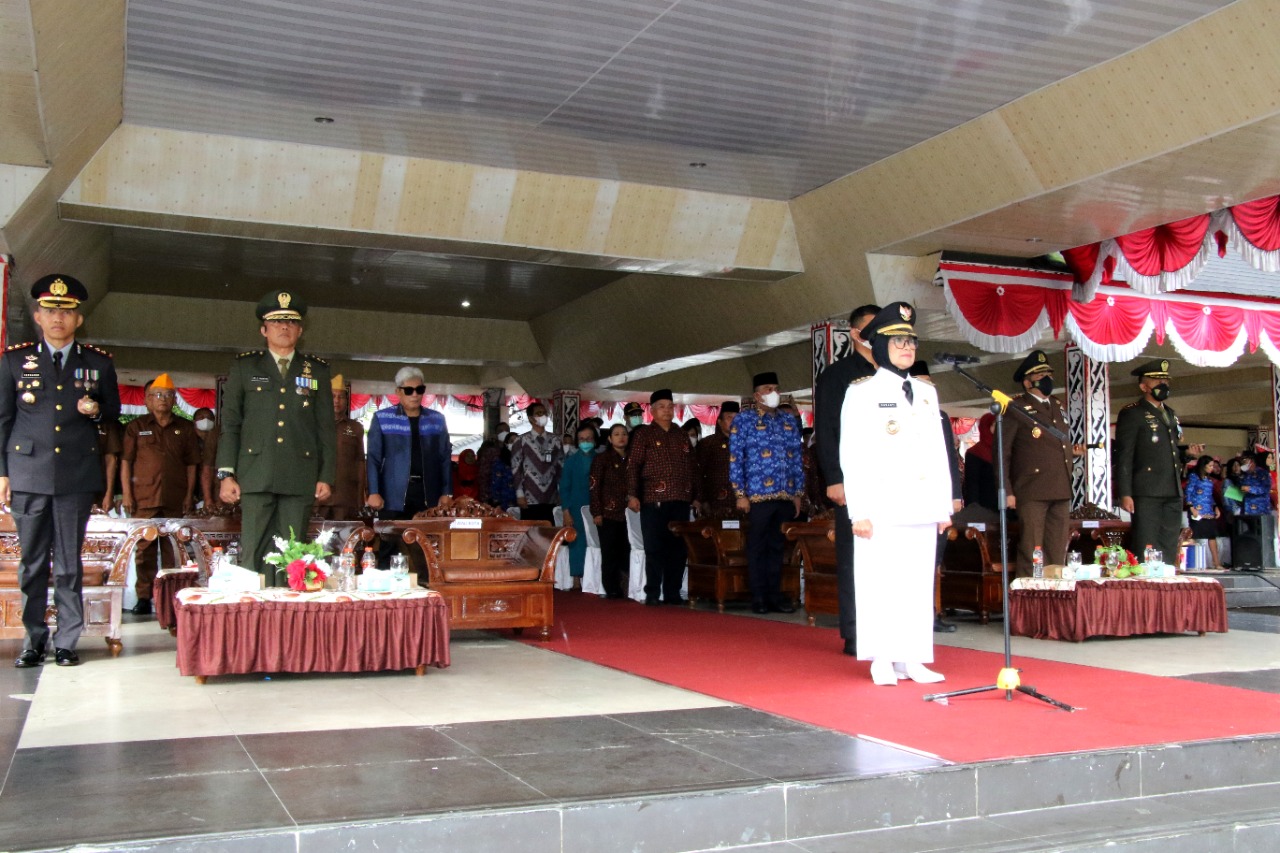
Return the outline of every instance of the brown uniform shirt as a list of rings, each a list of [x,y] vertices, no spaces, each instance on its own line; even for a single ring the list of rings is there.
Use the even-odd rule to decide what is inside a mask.
[[[730,483],[729,468],[729,438],[717,428],[716,432],[702,439],[695,449],[695,497],[699,502],[716,507],[734,507],[736,500]]]
[[[124,432],[122,460],[130,463],[132,495],[137,509],[160,508],[165,515],[177,515],[181,513],[187,490],[187,467],[200,464],[200,449],[194,425],[185,419],[174,417],[167,427],[161,427],[153,415],[147,413],[128,424]]]
[[[626,456],[609,447],[593,460],[590,472],[590,510],[592,515],[615,521],[625,521],[625,514],[627,507],[627,461]]]
[[[1003,421],[1006,490],[1019,500],[1053,501],[1070,499],[1073,461],[1071,447],[1038,426],[1011,412]],[[1063,410],[1055,398],[1042,402],[1029,393],[1023,393],[1013,398],[1009,405],[1027,410],[1066,433],[1068,428]]]
[[[344,508],[354,514],[365,502],[365,467],[364,428],[358,421],[348,418],[337,422],[336,427],[337,452],[335,481],[332,485],[331,497],[326,501],[320,502],[316,506]]]
[[[628,494],[639,498],[642,504],[652,504],[670,501],[689,501],[693,499],[693,450],[684,431],[674,424],[666,432],[655,423],[639,427],[632,435],[628,450]]]

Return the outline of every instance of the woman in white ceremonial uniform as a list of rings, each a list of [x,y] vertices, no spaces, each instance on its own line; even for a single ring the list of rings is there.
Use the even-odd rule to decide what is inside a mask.
[[[944,678],[924,665],[933,662],[933,584],[937,535],[949,525],[952,506],[949,465],[935,387],[907,375],[917,353],[913,307],[897,301],[884,308],[861,332],[871,343],[877,371],[872,377],[855,381],[847,389],[841,414],[840,464],[843,471],[858,472],[846,482],[846,499],[854,535],[858,659],[871,661],[871,677],[876,685],[894,685],[900,677],[931,684]]]

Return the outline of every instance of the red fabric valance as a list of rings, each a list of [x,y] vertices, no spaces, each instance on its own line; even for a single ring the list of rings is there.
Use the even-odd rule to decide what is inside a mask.
[[[1090,300],[1098,287],[1119,279],[1141,293],[1152,294],[1188,288],[1200,272],[1213,250],[1223,257],[1232,245],[1254,269],[1269,272],[1280,272],[1280,195],[1244,203],[1064,251],[1063,256],[1074,275],[1078,287],[1076,297],[1082,301]]]
[[[1073,282],[1071,274],[943,260],[939,269],[948,308],[968,342],[989,352],[1016,353],[1029,350],[1047,329],[1057,337],[1064,328],[1085,354],[1098,361],[1129,361],[1141,354],[1154,332],[1160,344],[1167,335],[1184,359],[1199,366],[1227,366],[1241,356],[1247,344],[1251,352],[1261,347],[1272,361],[1280,366],[1280,301],[1255,297],[1229,296],[1183,290],[1173,294],[1143,295],[1119,284],[1098,287],[1094,299],[1080,303],[1070,298]]]

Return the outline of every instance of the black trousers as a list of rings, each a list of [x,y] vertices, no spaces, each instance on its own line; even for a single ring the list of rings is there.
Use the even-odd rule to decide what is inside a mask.
[[[751,503],[748,516],[749,526],[747,534],[748,581],[754,603],[768,603],[779,599],[785,541],[781,528],[784,523],[795,520],[795,504],[790,500],[771,500]]]
[[[837,587],[839,631],[841,638],[851,640],[856,639],[856,623],[853,536],[847,506],[841,505],[836,507],[834,528],[837,569]]]
[[[539,504],[530,503],[526,507],[522,508],[520,516],[521,520],[542,520],[554,523],[554,509],[556,505],[551,503]]]
[[[95,495],[89,492],[58,495],[49,495],[13,491],[11,508],[22,552],[20,563],[19,582],[22,598],[22,617],[27,637],[23,648],[43,651],[49,639],[49,629],[45,618],[51,570],[54,584],[54,599],[57,610],[57,634],[54,638],[54,648],[74,649],[83,630],[83,567],[81,555],[88,520]]]
[[[605,519],[597,528],[600,542],[602,583],[607,596],[614,597],[624,595],[628,584],[630,567],[630,544],[626,521]]]
[[[641,524],[646,556],[646,598],[660,598],[672,602],[679,600],[687,556],[683,539],[670,531],[668,526],[671,521],[689,521],[690,503],[686,501],[667,501],[659,503],[645,503],[641,509]]]

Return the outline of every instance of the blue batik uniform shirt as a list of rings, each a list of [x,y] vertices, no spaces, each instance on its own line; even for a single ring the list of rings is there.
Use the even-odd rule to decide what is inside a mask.
[[[791,415],[754,404],[743,408],[733,421],[730,433],[730,451],[729,472],[730,482],[736,497],[745,497],[752,502],[797,498],[803,495],[805,485],[799,422]]]

